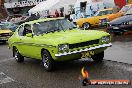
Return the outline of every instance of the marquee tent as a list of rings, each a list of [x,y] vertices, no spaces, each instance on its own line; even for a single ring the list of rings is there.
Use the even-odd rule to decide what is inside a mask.
[[[48,1],[44,1],[40,3],[28,11],[30,13],[28,14],[41,13],[39,14],[46,12],[44,11],[56,9],[70,5],[75,5],[73,4],[77,1],[75,0],[46,0]]]

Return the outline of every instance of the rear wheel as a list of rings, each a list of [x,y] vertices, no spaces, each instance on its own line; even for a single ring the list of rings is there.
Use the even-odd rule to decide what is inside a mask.
[[[14,56],[17,62],[20,63],[24,62],[24,58],[19,52],[17,48],[14,48],[13,51]]]
[[[89,29],[91,27],[90,23],[84,23],[83,25],[84,29]]]
[[[104,50],[103,52],[96,54],[93,56],[92,57],[93,60],[97,62],[101,62],[103,60],[104,56]]]
[[[55,63],[50,54],[47,50],[43,50],[42,53],[42,60],[44,68],[48,71],[52,71],[54,66],[54,62]]]

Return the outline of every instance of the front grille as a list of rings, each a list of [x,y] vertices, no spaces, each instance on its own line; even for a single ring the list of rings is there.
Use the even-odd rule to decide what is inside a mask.
[[[111,24],[111,26],[119,27],[121,25],[119,24]]]
[[[74,44],[69,44],[69,49],[77,48],[81,47],[90,46],[88,45],[98,44],[99,43],[99,39],[95,40],[93,40],[85,42],[78,43]]]
[[[3,36],[9,36],[11,34],[7,33],[3,33],[1,35],[0,33],[1,38]]]

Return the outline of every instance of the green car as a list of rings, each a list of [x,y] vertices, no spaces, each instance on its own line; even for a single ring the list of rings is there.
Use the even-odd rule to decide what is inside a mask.
[[[109,34],[105,32],[101,31],[91,30],[82,30],[76,27],[74,24],[67,20],[63,18],[48,18],[44,19],[41,19],[23,23],[17,28],[14,34],[10,37],[8,41],[9,45],[9,48],[11,48],[13,52],[13,56],[14,56],[17,62],[21,63],[24,61],[24,57],[27,57],[34,58],[42,60],[44,68],[48,71],[50,71],[54,68],[54,64],[55,62],[73,60],[83,58],[90,57],[95,61],[102,61],[104,56],[104,50],[108,47],[112,46],[111,42],[111,38]]]

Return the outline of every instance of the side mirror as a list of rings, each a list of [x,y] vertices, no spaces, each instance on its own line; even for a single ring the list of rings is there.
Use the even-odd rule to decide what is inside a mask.
[[[33,34],[31,33],[26,34],[27,37],[33,37]]]

